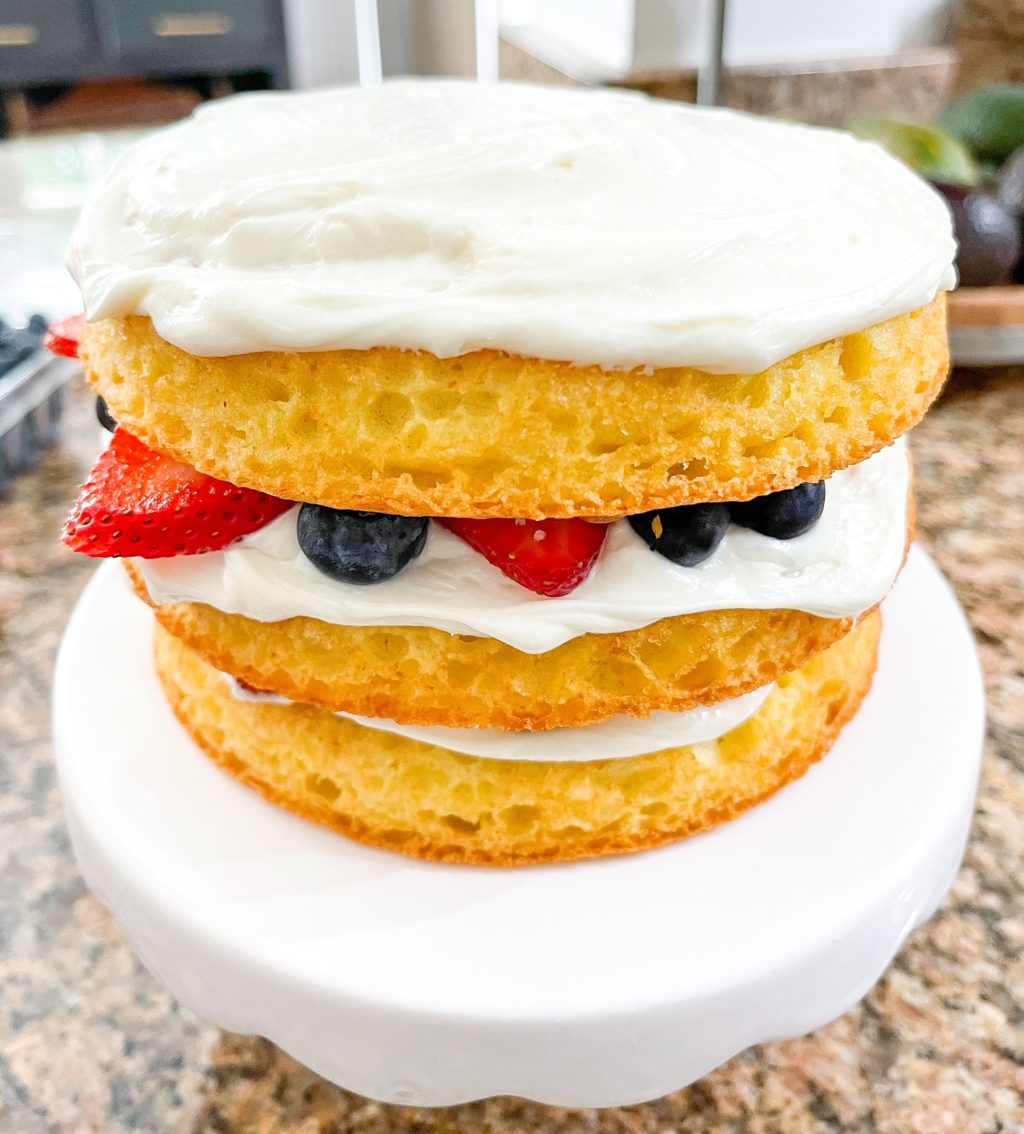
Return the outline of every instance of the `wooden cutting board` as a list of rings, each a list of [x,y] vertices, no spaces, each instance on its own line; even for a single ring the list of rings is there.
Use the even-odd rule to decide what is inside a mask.
[[[959,287],[948,295],[948,318],[950,326],[963,327],[999,327],[1024,325],[1024,285],[984,287]]]
[[[1024,284],[993,287],[959,287],[948,295],[948,316],[951,351],[954,364],[968,366],[1003,366],[1024,364]]]

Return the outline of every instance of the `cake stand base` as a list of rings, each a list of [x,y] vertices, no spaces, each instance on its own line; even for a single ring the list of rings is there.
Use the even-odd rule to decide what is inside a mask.
[[[807,1033],[851,1007],[876,981],[909,933],[934,911],[951,883],[963,853],[977,779],[983,731],[983,693],[971,637],[956,600],[930,559],[916,548],[884,610],[885,623],[875,687],[830,754],[803,778],[741,818],[712,832],[657,851],[581,864],[505,870],[427,864],[363,847],[274,808],[213,765],[192,743],[166,705],[151,662],[151,612],[131,595],[118,565],[103,566],[89,585],[68,627],[57,668],[54,730],[73,845],[87,882],[114,914],[146,964],[191,1008],[229,1030],[264,1035],[326,1078],[375,1100],[432,1107],[506,1093],[560,1106],[618,1106],[658,1097],[688,1084],[753,1043]]]

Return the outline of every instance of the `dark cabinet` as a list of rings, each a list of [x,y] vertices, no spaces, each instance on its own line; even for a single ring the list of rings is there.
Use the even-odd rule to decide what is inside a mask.
[[[186,63],[194,70],[253,68],[278,55],[283,49],[280,6],[275,0],[94,0],[104,49],[124,63],[156,70],[180,70]]]
[[[59,82],[70,72],[76,73],[83,60],[97,55],[94,23],[89,4],[74,2],[66,3],[49,0],[0,0],[0,86],[9,87]]]
[[[286,85],[287,68],[281,0],[0,0],[0,89],[70,83],[90,78],[157,75],[220,76],[253,71],[267,71],[274,85]]]

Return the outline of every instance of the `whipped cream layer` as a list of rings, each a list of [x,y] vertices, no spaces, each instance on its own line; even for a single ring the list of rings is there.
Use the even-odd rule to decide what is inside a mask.
[[[586,633],[620,633],[672,616],[723,609],[796,609],[831,618],[857,615],[875,605],[890,591],[905,552],[910,465],[903,440],[858,465],[836,473],[828,480],[823,515],[808,533],[784,542],[732,524],[714,555],[696,567],[680,567],[648,548],[625,520],[612,524],[591,576],[570,594],[555,598],[537,595],[516,584],[451,532],[432,522],[423,553],[393,579],[365,587],[333,580],[314,567],[301,551],[296,535],[297,507],[223,551],[191,556],[135,561],[155,603],[196,602],[268,623],[301,615],[344,626],[418,626],[497,639],[526,653],[543,653]]]
[[[340,712],[335,714],[359,725],[472,756],[503,760],[545,762],[579,762],[633,757],[679,747],[698,747],[698,758],[712,759],[714,754],[707,747],[748,720],[765,702],[775,685],[769,684],[736,698],[678,713],[655,712],[644,718],[620,716],[589,726],[538,731],[509,731],[492,728],[466,728],[406,725],[387,718],[373,718]],[[249,690],[228,674],[223,675],[237,699],[260,703],[295,704],[284,697]]]
[[[954,242],[948,210],[933,189],[879,147],[839,132],[647,98],[639,93],[406,79],[373,87],[245,95],[205,104],[192,118],[134,144],[117,160],[84,209],[69,256],[90,320],[136,313],[150,316],[161,336],[192,354],[214,356],[257,351],[400,347],[451,357],[482,348],[610,368],[690,366],[721,372],[754,372],[809,346],[921,307],[953,283]]]

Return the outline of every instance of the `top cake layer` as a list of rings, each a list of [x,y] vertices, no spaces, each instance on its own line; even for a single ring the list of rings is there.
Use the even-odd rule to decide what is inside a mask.
[[[193,118],[134,145],[116,162],[84,211],[70,253],[90,320],[148,314],[161,337],[193,355],[220,356],[260,351],[407,348],[449,358],[482,348],[607,368],[684,366],[727,373],[755,373],[807,347],[922,307],[953,282],[954,244],[946,206],[922,181],[876,146],[842,133],[654,100],[634,93],[410,80],[369,88],[242,96],[204,106]]]

